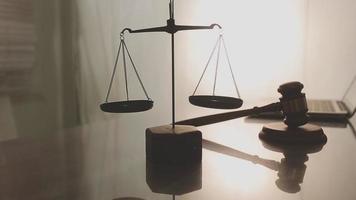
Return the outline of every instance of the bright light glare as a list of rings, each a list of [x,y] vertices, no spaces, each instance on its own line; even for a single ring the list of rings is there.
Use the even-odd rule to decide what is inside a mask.
[[[267,184],[269,180],[268,173],[266,173],[266,169],[261,166],[256,165],[250,162],[227,156],[222,156],[221,155],[217,156],[211,157],[212,162],[210,164],[213,166],[210,166],[214,172],[215,181],[220,183],[221,187],[230,190],[237,191],[240,193],[246,194],[253,193],[257,191],[263,190],[263,187]]]
[[[278,85],[286,81],[296,80],[300,80],[303,74],[305,27],[305,0],[294,0],[290,1],[280,0],[254,0],[250,1],[242,0],[199,0],[196,4],[190,19],[192,24],[203,24],[218,23],[222,25],[224,29],[224,35],[233,68],[239,87],[243,96],[250,98],[271,97],[271,95],[278,96],[276,92]],[[192,76],[193,80],[198,80],[219,32],[218,30],[212,33],[192,33],[188,35],[187,45],[190,45],[188,57],[194,64],[194,70]],[[227,90],[231,91],[234,90],[227,66],[222,66],[223,72],[219,71],[222,77],[218,80],[224,80],[219,83],[222,91]],[[212,80],[207,78],[207,82],[201,82],[206,91],[211,89],[211,84]],[[221,65],[226,65],[223,60]]]

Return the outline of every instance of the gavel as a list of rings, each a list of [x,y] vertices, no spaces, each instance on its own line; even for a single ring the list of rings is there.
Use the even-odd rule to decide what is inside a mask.
[[[278,102],[259,107],[205,116],[185,120],[177,122],[174,130],[171,125],[167,125],[158,127],[154,127],[146,129],[146,157],[154,162],[164,162],[169,163],[201,161],[202,151],[202,133],[196,127],[217,123],[242,117],[259,114],[265,112],[282,112],[284,118],[284,122],[278,122],[265,124],[258,135],[260,140],[267,144],[310,145],[325,144],[328,140],[321,127],[308,123],[309,119],[306,112],[308,111],[306,97],[302,90],[305,87],[300,82],[291,82],[283,84],[279,87],[278,91],[282,96]]]
[[[251,109],[241,110],[223,113],[217,114],[194,118],[177,122],[175,124],[180,125],[202,126],[221,122],[229,120],[247,116],[254,115],[266,112],[277,112],[281,111],[284,117],[284,123],[290,128],[295,128],[306,124],[309,120],[307,113],[308,109],[307,104],[305,93],[302,93],[302,89],[304,88],[303,84],[299,82],[290,82],[283,84],[278,88],[278,92],[282,95],[279,102],[273,103],[263,106],[259,107],[255,107]]]

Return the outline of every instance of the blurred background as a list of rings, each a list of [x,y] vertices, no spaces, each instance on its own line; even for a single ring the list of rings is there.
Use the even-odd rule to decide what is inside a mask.
[[[122,115],[108,115],[100,111],[99,106],[105,98],[119,42],[119,34],[124,27],[135,29],[165,25],[168,17],[168,0],[0,0],[0,141],[21,137],[54,133],[60,130],[94,122],[122,117]],[[218,23],[223,26],[223,32],[236,80],[244,102],[251,102],[278,97],[277,88],[281,83],[297,80],[304,83],[309,98],[326,98],[341,99],[356,72],[356,1],[351,0],[176,0],[176,24],[207,25]],[[158,116],[157,124],[169,123],[171,100],[170,35],[163,33],[149,33],[147,34],[125,34],[126,42],[150,96],[155,102],[155,107],[150,112]],[[220,31],[205,31],[182,32],[177,34],[176,66],[177,120],[214,112],[189,105],[188,98],[193,92]],[[234,94],[234,89],[226,61],[222,60],[218,79],[217,94],[226,95]],[[114,83],[112,100],[124,99],[122,64]],[[129,75],[131,95],[136,98],[144,98],[134,74],[130,70]],[[213,71],[209,72],[197,92],[201,94],[211,91]]]

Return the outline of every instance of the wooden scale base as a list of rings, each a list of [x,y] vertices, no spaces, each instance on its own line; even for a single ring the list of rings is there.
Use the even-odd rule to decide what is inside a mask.
[[[177,164],[180,163],[200,163],[202,158],[202,134],[197,128],[193,126],[179,125],[175,125],[175,128],[173,130],[172,125],[163,125],[165,126],[154,127],[146,129],[146,159],[153,163]]]

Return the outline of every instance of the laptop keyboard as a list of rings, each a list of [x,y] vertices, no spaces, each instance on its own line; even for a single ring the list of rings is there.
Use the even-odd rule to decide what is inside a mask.
[[[327,100],[312,100],[307,102],[309,110],[311,111],[318,112],[322,112],[320,111],[327,112],[335,112],[335,108],[333,106],[332,102]]]

